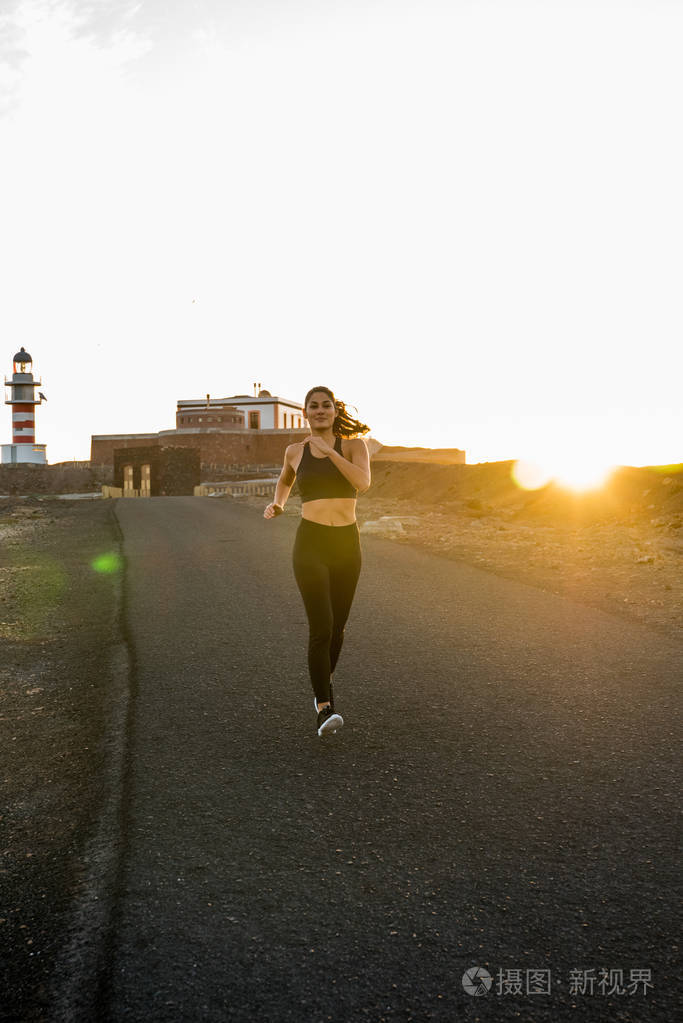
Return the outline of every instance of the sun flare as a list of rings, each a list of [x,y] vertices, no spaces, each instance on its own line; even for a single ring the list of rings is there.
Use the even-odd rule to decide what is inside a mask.
[[[559,456],[546,459],[523,459],[516,462],[512,471],[513,479],[522,489],[529,490],[539,489],[551,482],[578,493],[599,489],[606,483],[616,466],[601,460],[583,456],[580,452],[576,454]]]

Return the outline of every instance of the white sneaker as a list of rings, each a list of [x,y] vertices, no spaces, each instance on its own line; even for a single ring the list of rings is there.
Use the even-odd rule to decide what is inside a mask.
[[[331,705],[327,705],[318,712],[317,727],[318,737],[324,737],[335,734],[337,730],[343,726],[343,718],[337,713],[333,711]]]

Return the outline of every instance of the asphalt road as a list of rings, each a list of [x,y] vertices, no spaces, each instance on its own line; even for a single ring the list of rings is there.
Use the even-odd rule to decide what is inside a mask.
[[[318,740],[306,664],[307,623],[290,564],[296,518],[265,520],[257,509],[226,500],[181,498],[117,502],[125,559],[124,603],[132,670],[123,807],[123,848],[102,1017],[114,1021],[240,1021],[523,1020],[528,1021],[672,1019],[677,997],[675,922],[677,753],[674,722],[682,659],[681,643],[560,597],[415,548],[361,534],[363,567],[335,680],[335,696],[347,724],[332,740]],[[489,971],[492,987],[480,996],[465,991],[462,974],[475,967]],[[572,970],[594,971],[593,993],[571,993]]]

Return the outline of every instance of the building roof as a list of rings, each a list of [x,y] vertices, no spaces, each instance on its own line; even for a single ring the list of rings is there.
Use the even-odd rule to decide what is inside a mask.
[[[235,395],[223,398],[210,398],[210,407],[215,407],[221,405],[248,405],[281,404],[301,410],[301,403],[273,395],[267,397],[260,395],[258,397],[253,395]],[[177,399],[177,408],[185,407],[200,406],[207,408],[206,399]]]
[[[31,355],[22,347],[20,352],[14,355],[13,362],[33,362]]]

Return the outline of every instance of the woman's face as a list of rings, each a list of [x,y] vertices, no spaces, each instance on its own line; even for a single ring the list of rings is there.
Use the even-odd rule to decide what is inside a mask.
[[[332,426],[336,413],[334,402],[326,392],[322,391],[315,391],[310,396],[304,413],[310,424],[314,426]]]

